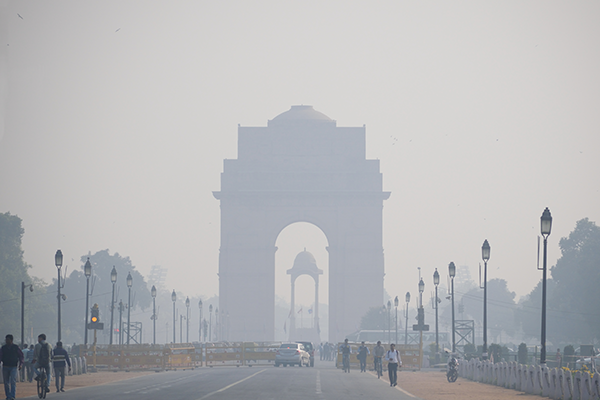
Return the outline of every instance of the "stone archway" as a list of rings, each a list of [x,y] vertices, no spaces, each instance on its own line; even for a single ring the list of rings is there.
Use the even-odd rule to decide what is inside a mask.
[[[379,170],[379,160],[366,160],[366,127],[337,127],[336,122],[309,106],[294,106],[268,122],[267,127],[238,127],[238,159],[224,161],[224,171],[221,177],[221,191],[213,193],[221,204],[221,243],[219,259],[219,305],[222,312],[229,313],[230,319],[226,340],[241,341],[269,341],[274,339],[275,243],[278,235],[286,226],[298,222],[308,222],[321,229],[328,240],[329,266],[329,341],[337,341],[357,329],[362,315],[371,307],[380,307],[383,301],[384,263],[382,241],[382,216],[383,202],[391,193],[382,191],[382,175]]]

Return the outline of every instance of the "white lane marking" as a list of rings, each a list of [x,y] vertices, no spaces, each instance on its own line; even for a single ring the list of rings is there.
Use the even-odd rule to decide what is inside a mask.
[[[395,386],[395,390],[396,389],[413,398],[417,398],[418,397],[406,391],[398,386]],[[388,383],[389,383],[389,380],[381,379],[381,381]],[[371,374],[371,375],[376,376],[376,374],[370,371],[367,372]]]
[[[321,370],[317,370],[316,385],[316,394],[320,394],[322,393],[321,388],[320,371]]]
[[[232,387],[249,379],[267,370],[263,369],[245,378],[231,384],[223,388],[207,394],[197,400],[203,400],[216,394],[224,391]]]

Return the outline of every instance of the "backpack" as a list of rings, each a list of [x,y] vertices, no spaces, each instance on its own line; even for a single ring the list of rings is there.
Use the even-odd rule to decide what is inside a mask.
[[[41,346],[40,351],[39,358],[37,361],[40,366],[44,366],[49,367],[50,353],[49,347],[47,343],[42,343]]]

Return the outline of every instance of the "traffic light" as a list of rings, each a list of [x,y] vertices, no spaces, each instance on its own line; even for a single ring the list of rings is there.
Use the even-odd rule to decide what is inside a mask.
[[[94,304],[94,305],[91,310],[91,323],[95,323],[99,322],[99,311],[98,304]]]
[[[91,309],[91,318],[89,323],[88,324],[88,329],[103,330],[103,323],[100,322],[100,319],[99,308],[98,304],[94,304],[94,305]]]
[[[419,307],[418,309],[418,313],[416,318],[417,320],[417,324],[413,325],[413,330],[416,331],[427,331],[429,330],[429,326],[424,324],[425,317],[424,313],[424,309],[423,307]]]

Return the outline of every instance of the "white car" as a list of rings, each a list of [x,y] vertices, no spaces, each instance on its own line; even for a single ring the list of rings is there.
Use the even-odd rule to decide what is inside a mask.
[[[303,344],[299,343],[283,343],[277,351],[275,359],[275,367],[279,367],[279,365],[283,365],[285,367],[289,365],[298,365],[299,367],[306,366],[310,366],[310,356],[306,350]]]

